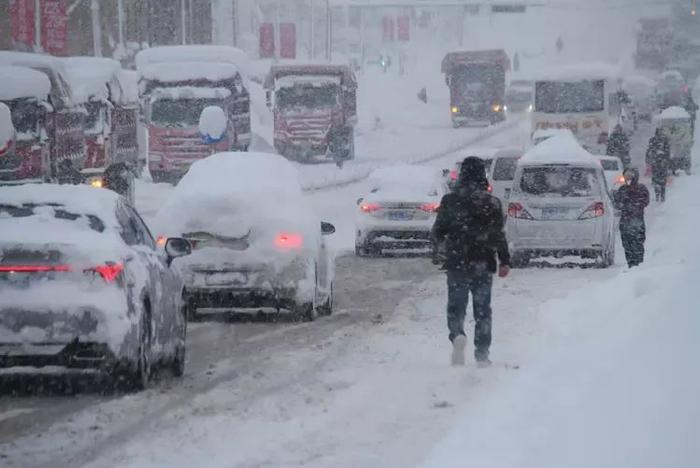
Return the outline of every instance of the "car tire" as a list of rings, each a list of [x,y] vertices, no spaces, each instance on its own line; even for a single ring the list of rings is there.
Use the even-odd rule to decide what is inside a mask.
[[[193,299],[189,299],[185,301],[185,316],[187,321],[192,322],[196,322],[200,320],[200,317],[197,312],[197,302]]]
[[[152,369],[150,358],[150,349],[151,337],[149,319],[145,316],[139,328],[139,344],[137,361],[132,367],[131,371],[127,377],[127,387],[133,391],[137,391],[146,390],[150,385]]]

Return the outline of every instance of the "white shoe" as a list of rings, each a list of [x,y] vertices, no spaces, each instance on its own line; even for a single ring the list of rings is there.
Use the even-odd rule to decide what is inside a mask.
[[[467,342],[467,337],[463,335],[459,335],[455,337],[452,343],[453,347],[451,359],[452,366],[465,366],[465,350]]]

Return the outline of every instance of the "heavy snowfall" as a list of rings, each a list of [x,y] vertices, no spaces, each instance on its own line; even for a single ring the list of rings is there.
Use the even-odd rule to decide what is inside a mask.
[[[697,288],[700,280],[700,180],[700,141],[694,140],[700,89],[700,21],[695,0],[544,0],[540,1],[384,0],[209,0],[86,2],[51,0],[10,0],[0,15],[0,113],[0,467],[310,467],[647,468],[700,466],[700,393]],[[460,323],[458,289],[470,281],[465,322]]]

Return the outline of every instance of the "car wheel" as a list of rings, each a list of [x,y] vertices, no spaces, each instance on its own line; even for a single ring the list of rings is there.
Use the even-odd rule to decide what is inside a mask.
[[[187,321],[194,322],[199,321],[200,317],[197,312],[197,308],[198,304],[197,304],[196,300],[191,298],[185,301],[185,314]]]
[[[140,327],[140,338],[139,343],[138,358],[128,380],[127,384],[130,389],[138,391],[147,389],[149,387],[152,370],[150,358],[150,349],[151,337],[149,320],[145,318]]]

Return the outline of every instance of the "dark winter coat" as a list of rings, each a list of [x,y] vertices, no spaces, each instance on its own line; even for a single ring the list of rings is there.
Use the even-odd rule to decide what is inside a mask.
[[[624,163],[628,163],[630,158],[630,140],[622,129],[618,130],[617,129],[611,133],[608,143],[606,154],[610,156],[615,156],[621,159]]]
[[[615,194],[615,206],[620,210],[621,214],[620,223],[626,223],[635,220],[644,220],[644,210],[649,205],[650,197],[647,187],[634,180],[631,184],[620,187]]]
[[[662,132],[658,131],[650,140],[646,155],[646,163],[650,166],[652,174],[652,181],[658,184],[666,182],[671,166],[671,153],[669,140]]]
[[[510,257],[504,229],[504,217],[500,201],[486,191],[481,183],[468,183],[460,186],[453,192],[443,197],[432,232],[434,242],[438,245],[444,245],[445,253],[444,269],[467,271],[477,263],[486,264],[490,272],[497,272],[496,256],[501,266],[510,266]]]

